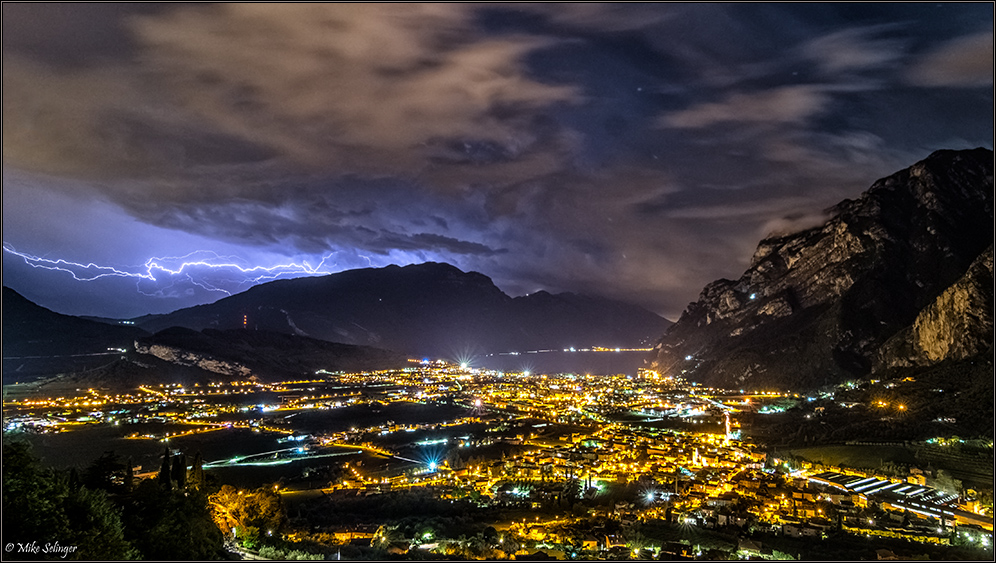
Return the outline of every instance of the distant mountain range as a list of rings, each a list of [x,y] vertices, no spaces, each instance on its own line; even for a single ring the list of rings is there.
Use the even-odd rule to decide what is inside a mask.
[[[4,287],[3,337],[5,382],[61,373],[83,372],[101,366],[97,378],[104,382],[127,377],[128,365],[141,365],[146,374],[186,381],[201,377],[227,379],[253,374],[268,379],[324,369],[375,369],[395,365],[409,355],[454,359],[486,353],[586,346],[629,347],[648,346],[671,322],[642,308],[610,300],[567,293],[554,295],[543,291],[515,299],[499,290],[487,276],[474,272],[464,272],[448,264],[428,263],[411,266],[353,270],[325,276],[269,282],[211,304],[124,321],[73,317],[56,313],[28,301],[11,289]]]
[[[374,346],[414,355],[456,359],[460,355],[541,349],[591,346],[624,347],[649,346],[671,323],[646,309],[610,300],[568,293],[552,294],[542,291],[523,297],[512,298],[495,286],[491,279],[480,273],[462,271],[448,264],[431,263],[352,270],[330,275],[269,282],[211,304],[188,308],[168,314],[134,318],[135,325],[152,333],[170,327],[264,330],[303,336],[334,342]]]
[[[870,374],[964,362],[984,377],[992,377],[993,326],[993,152],[983,148],[963,151],[938,151],[909,168],[878,181],[857,199],[844,201],[829,210],[829,219],[822,226],[761,241],[746,272],[737,280],[720,279],[707,285],[656,345],[651,364],[660,371],[716,386],[753,389],[776,388],[808,389]]]

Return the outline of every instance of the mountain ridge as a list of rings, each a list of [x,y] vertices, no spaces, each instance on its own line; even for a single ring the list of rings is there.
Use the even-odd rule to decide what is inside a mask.
[[[910,167],[877,181],[858,198],[843,201],[829,209],[830,218],[822,225],[787,235],[768,236],[759,243],[748,268],[738,280],[721,279],[710,283],[660,339],[649,362],[655,369],[710,384],[734,387],[775,385],[784,387],[815,386],[867,374],[883,361],[877,355],[885,342],[913,323],[921,311],[966,273],[967,269],[993,241],[993,199],[992,152],[983,148],[963,151],[937,151]]]
[[[130,348],[136,338],[149,336],[149,332],[134,326],[114,325],[55,312],[32,302],[11,288],[3,286],[3,371],[5,383],[10,379],[29,379],[58,372],[86,370],[109,362],[117,349]]]
[[[464,272],[446,263],[427,262],[422,264],[351,270],[326,276],[273,281],[207,305],[200,305],[168,314],[133,318],[135,324],[153,333],[173,325],[194,329],[256,328],[299,335],[334,342],[382,347],[413,354],[440,357],[481,353],[591,345],[632,347],[650,342],[671,322],[640,307],[612,300],[569,293],[551,294],[545,291],[513,298],[501,291],[488,276],[475,272]]]

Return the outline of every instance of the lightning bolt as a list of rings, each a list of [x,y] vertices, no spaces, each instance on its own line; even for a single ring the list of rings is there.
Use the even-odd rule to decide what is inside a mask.
[[[181,256],[150,257],[144,264],[128,268],[96,264],[92,262],[85,264],[62,259],[51,259],[18,251],[11,244],[3,241],[3,252],[20,258],[31,267],[68,273],[75,281],[90,282],[109,277],[135,279],[138,292],[150,296],[165,296],[167,291],[184,281],[210,292],[218,292],[230,295],[253,285],[285,276],[297,277],[329,274],[333,272],[325,265],[335,252],[323,256],[317,266],[311,266],[307,261],[295,262],[270,266],[246,266],[237,257],[220,255],[212,251],[200,250]],[[155,287],[155,291],[144,290],[142,285]]]

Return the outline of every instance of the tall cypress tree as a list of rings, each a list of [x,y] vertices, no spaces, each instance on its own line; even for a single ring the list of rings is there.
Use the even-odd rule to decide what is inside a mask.
[[[185,488],[186,480],[186,459],[184,454],[182,453],[173,456],[171,478],[176,489],[182,490]]]
[[[82,484],[78,469],[74,465],[69,471],[68,478],[67,476],[68,488],[72,491],[77,490]]]
[[[126,462],[126,470],[124,480],[124,493],[130,493],[134,490],[135,480],[133,465],[133,461],[131,457],[129,457]]]
[[[158,482],[160,486],[166,489],[171,489],[173,484],[171,478],[171,468],[170,464],[171,458],[169,447],[167,446],[164,451],[162,464],[157,477]]]
[[[200,451],[197,451],[193,459],[190,474],[189,482],[196,490],[203,490],[204,486],[203,459]]]

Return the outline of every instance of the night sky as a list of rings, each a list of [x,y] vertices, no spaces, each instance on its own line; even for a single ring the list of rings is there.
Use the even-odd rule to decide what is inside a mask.
[[[715,278],[740,276],[759,240],[771,232],[789,232],[820,223],[824,209],[941,148],[993,147],[993,4],[489,5],[33,5],[3,4],[3,283],[43,306],[68,314],[129,317],[210,302],[250,287],[256,278],[436,261],[487,274],[507,293],[576,291],[638,303],[673,320]]]

